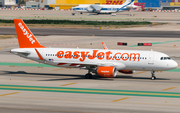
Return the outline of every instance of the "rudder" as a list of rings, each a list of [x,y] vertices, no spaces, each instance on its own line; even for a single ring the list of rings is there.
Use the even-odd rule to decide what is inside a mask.
[[[22,48],[46,48],[40,44],[33,34],[29,29],[25,23],[24,23],[22,19],[14,19],[14,22],[16,31],[19,44],[19,47]]]

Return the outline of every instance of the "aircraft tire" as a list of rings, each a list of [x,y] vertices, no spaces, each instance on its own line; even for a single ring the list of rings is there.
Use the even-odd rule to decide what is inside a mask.
[[[85,77],[87,79],[91,79],[92,78],[92,74],[86,74]]]
[[[155,80],[157,78],[154,76],[150,78],[152,79],[150,80]]]

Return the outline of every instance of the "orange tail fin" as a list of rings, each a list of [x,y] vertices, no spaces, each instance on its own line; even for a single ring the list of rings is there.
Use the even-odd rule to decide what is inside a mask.
[[[19,19],[14,19],[14,22],[16,30],[18,40],[19,44],[19,47],[22,48],[46,48],[40,44],[33,34],[29,29],[25,23],[24,24],[23,20]]]

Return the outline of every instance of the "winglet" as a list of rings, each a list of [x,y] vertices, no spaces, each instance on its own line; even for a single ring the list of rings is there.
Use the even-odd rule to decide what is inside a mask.
[[[102,42],[103,47],[106,51],[108,49],[104,42]]]
[[[14,19],[14,22],[16,30],[18,41],[19,43],[19,47],[22,48],[46,48],[40,44],[33,34],[29,29],[25,23],[24,23],[22,19]]]

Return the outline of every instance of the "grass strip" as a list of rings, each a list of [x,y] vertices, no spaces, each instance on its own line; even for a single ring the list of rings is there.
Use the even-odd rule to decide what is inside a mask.
[[[45,19],[41,20],[29,19],[31,20],[25,20],[23,21],[27,24],[56,24],[71,25],[147,25],[152,24],[151,22],[143,21],[144,22],[129,21],[123,21],[119,22],[113,21],[85,21],[81,20],[83,21],[68,20],[48,20],[50,19],[44,20]],[[0,19],[0,23],[15,23],[13,22],[15,21],[11,20]]]

